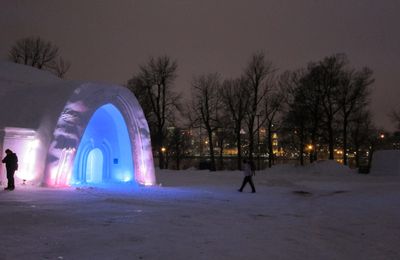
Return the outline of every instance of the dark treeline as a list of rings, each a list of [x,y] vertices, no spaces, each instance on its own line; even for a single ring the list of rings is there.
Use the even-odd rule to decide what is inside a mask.
[[[376,132],[371,120],[369,108],[370,86],[374,82],[372,70],[367,67],[359,69],[352,68],[346,54],[335,54],[307,64],[304,68],[300,68],[294,71],[280,71],[268,60],[263,52],[256,52],[250,57],[241,74],[234,78],[225,79],[217,72],[193,76],[191,83],[192,93],[191,99],[185,102],[174,90],[174,81],[177,76],[178,62],[167,56],[151,57],[128,82],[128,86],[135,94],[142,106],[150,126],[155,154],[159,159],[159,168],[168,168],[168,158],[175,159],[178,170],[181,159],[193,146],[190,129],[199,129],[206,139],[207,155],[202,150],[202,146],[198,148],[201,155],[208,156],[210,171],[222,167],[222,158],[225,147],[237,148],[237,168],[241,168],[242,156],[259,161],[261,151],[268,155],[268,167],[274,164],[273,133],[278,133],[281,148],[296,154],[299,161],[303,166],[306,154],[311,162],[316,161],[323,150],[327,151],[329,159],[334,159],[335,149],[340,149],[343,164],[348,164],[348,152],[354,153],[357,167],[360,163],[359,152],[372,149]],[[260,129],[264,129],[265,133],[261,148],[260,146]]]
[[[306,68],[287,74],[284,84],[288,94],[287,109],[283,115],[283,127],[288,136],[293,135],[293,144],[298,146],[300,163],[303,164],[303,154],[307,143],[311,144],[309,150],[311,162],[318,158],[318,147],[324,145],[328,147],[329,159],[334,159],[334,147],[342,148],[343,164],[347,165],[347,150],[355,151],[357,157],[361,148],[370,147],[370,137],[376,136],[371,121],[371,115],[368,109],[370,91],[368,87],[373,83],[372,72],[368,67],[357,70],[350,67],[346,55],[338,54],[323,59],[318,62],[309,63]],[[360,159],[356,159],[357,164]]]

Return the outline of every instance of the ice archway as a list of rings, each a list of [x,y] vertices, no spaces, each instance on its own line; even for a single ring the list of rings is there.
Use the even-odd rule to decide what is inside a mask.
[[[111,182],[128,182],[134,180],[134,173],[129,134],[127,128],[125,121],[116,107],[110,104],[106,104],[97,109],[91,118],[85,130],[75,155],[71,184],[82,184],[86,183],[95,184]]]
[[[72,183],[83,182],[133,182],[144,185],[152,185],[156,182],[155,177],[149,129],[141,107],[135,97],[127,88],[119,86],[89,82],[81,82],[61,80],[48,73],[29,67],[7,62],[0,62],[0,110],[5,111],[13,111],[12,115],[3,112],[0,116],[0,145],[3,152],[7,147],[17,152],[20,159],[20,168],[16,175],[17,181],[49,186],[67,186]],[[94,164],[100,163],[101,167]],[[100,171],[100,175],[95,174]]]

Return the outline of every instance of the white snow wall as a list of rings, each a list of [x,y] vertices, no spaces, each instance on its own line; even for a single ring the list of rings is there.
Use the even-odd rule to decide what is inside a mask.
[[[370,173],[374,175],[392,175],[399,176],[400,174],[400,150],[378,150],[373,153],[373,155]]]

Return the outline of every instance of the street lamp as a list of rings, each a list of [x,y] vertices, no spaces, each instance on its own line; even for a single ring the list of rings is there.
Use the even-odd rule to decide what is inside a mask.
[[[306,148],[307,149],[309,153],[309,158],[311,164],[313,162],[313,158],[312,153],[314,148],[312,144],[308,144]]]

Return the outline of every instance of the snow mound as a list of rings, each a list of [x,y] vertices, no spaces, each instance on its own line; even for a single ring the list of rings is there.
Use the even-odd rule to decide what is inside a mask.
[[[370,173],[374,175],[384,175],[399,176],[400,174],[400,150],[381,150],[374,152],[372,160],[371,169]]]
[[[351,174],[356,173],[356,170],[352,169],[337,162],[332,160],[320,160],[322,161],[317,161],[311,164],[303,166],[291,164],[283,164],[274,166],[270,169],[266,169],[265,172],[269,174],[275,174],[280,175],[284,174],[309,175],[318,175],[325,176],[338,175]]]
[[[306,169],[311,173],[325,175],[349,174],[356,173],[356,171],[352,169],[351,169],[347,166],[341,164],[333,160],[322,160],[306,166]]]

